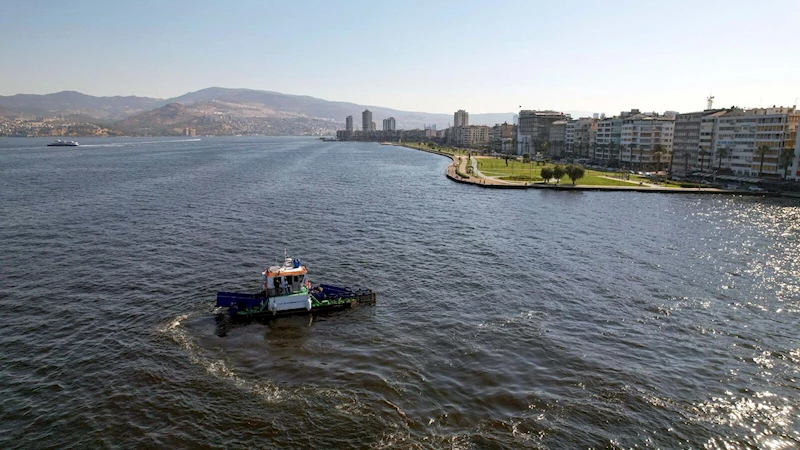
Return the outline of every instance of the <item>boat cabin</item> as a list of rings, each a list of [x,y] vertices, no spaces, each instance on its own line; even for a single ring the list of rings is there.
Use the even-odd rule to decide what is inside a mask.
[[[287,257],[283,266],[272,266],[262,272],[264,285],[264,289],[269,297],[273,297],[285,295],[297,294],[302,292],[303,288],[308,289],[308,283],[306,279],[307,269],[301,265],[299,259],[294,259]]]

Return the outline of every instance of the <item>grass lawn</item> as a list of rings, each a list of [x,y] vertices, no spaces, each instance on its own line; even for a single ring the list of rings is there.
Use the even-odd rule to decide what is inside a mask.
[[[494,158],[478,158],[478,169],[485,175],[491,177],[498,177],[504,180],[523,181],[530,182],[543,181],[541,177],[541,170],[544,166],[533,163],[523,163],[517,160],[509,160],[507,166],[505,160]],[[639,182],[650,183],[650,179],[636,175],[631,175],[629,180],[620,180],[620,172],[606,172],[587,169],[583,178],[576,181],[576,185],[603,186],[636,186]],[[680,185],[672,182],[659,183],[659,186],[672,187],[680,187]],[[560,179],[560,184],[571,184],[571,180],[566,175]],[[616,178],[618,179],[610,179],[605,177]],[[551,163],[548,167],[554,167]]]

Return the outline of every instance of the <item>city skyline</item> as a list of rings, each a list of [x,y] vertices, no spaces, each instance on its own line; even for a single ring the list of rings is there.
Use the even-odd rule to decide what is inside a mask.
[[[296,5],[243,2],[232,4],[166,2],[155,8],[87,1],[77,4],[36,1],[8,3],[0,20],[0,39],[7,43],[0,50],[6,70],[0,73],[0,95],[41,94],[70,90],[101,96],[131,95],[167,98],[211,86],[241,87],[438,114],[463,109],[477,113],[512,112],[522,109],[555,109],[613,114],[635,107],[645,111],[702,111],[707,95],[714,94],[718,106],[790,106],[800,94],[800,61],[785,56],[792,47],[800,3],[772,2],[755,9],[743,2],[646,4],[640,3],[556,5],[511,0],[503,9],[478,6],[456,8],[457,2],[426,3],[411,1],[398,8],[387,5],[336,4],[309,2]],[[410,31],[409,22],[425,30],[424,34]],[[306,24],[301,34],[296,30],[299,23]],[[458,45],[450,44],[457,35]]]

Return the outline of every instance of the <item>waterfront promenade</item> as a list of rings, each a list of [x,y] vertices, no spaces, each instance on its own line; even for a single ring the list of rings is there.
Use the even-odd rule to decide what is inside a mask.
[[[579,184],[573,185],[569,182],[563,183],[526,182],[522,181],[503,180],[498,177],[487,176],[479,171],[477,167],[477,159],[482,158],[491,158],[484,156],[471,157],[464,155],[446,153],[427,148],[403,144],[404,147],[436,154],[450,158],[452,162],[446,169],[446,176],[456,182],[473,185],[484,188],[505,189],[542,189],[572,191],[619,191],[652,193],[689,194],[720,194],[758,196],[766,196],[777,195],[763,192],[758,192],[738,190],[730,190],[708,187],[681,187],[663,186],[644,182],[640,183],[632,182],[628,185],[583,185]],[[614,177],[604,177],[612,179]]]

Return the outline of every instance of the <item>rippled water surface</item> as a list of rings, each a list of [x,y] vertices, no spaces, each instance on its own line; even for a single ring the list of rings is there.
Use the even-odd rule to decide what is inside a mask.
[[[623,447],[792,448],[800,444],[800,239],[800,207],[795,201],[735,197],[620,193],[488,190],[449,182],[443,175],[449,160],[436,155],[374,144],[325,143],[309,138],[97,139],[83,139],[79,148],[46,148],[47,139],[0,139],[0,433],[0,448],[84,448],[107,447],[242,448],[246,447],[547,448]],[[372,287],[378,294],[378,305],[317,317],[294,317],[233,327],[220,337],[213,306],[216,290],[257,291],[260,270],[282,258],[284,247],[308,266],[313,282]]]

